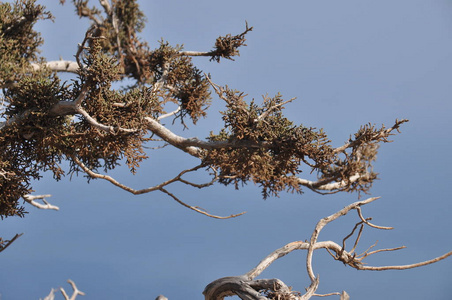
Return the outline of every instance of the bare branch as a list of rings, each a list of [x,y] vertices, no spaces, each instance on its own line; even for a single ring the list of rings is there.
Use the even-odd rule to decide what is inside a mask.
[[[63,288],[60,288],[60,290],[65,299],[66,300],[75,300],[78,295],[80,295],[84,296],[85,294],[85,293],[79,290],[73,281],[69,279],[67,282],[70,284],[73,290],[73,293],[71,297],[69,297]]]
[[[193,51],[180,51],[179,50],[178,55],[183,56],[211,56],[215,53],[211,51],[211,52]]]
[[[423,266],[435,263],[444,259],[452,255],[452,251],[449,252],[441,256],[422,262],[411,264],[406,265],[384,266],[377,267],[369,266],[362,266],[358,269],[363,270],[379,271],[386,270],[403,270],[420,267]],[[401,247],[397,248],[389,249],[384,249],[385,251],[389,251],[396,250],[404,248],[405,247]],[[376,252],[374,253],[378,252],[380,251],[374,251]]]
[[[44,199],[52,196],[49,194],[45,194],[47,195],[38,195],[34,196],[30,195],[25,195],[21,197],[28,203],[35,207],[39,208],[40,209],[55,210],[59,211],[59,207],[51,204]],[[40,203],[35,201],[36,200],[42,200],[43,204]]]
[[[212,218],[219,219],[228,219],[237,217],[246,213],[247,212],[242,212],[238,214],[233,214],[229,216],[221,216],[213,215],[202,209],[198,207],[192,206],[185,203],[176,197],[176,196],[165,189],[164,188],[160,188],[159,190],[165,193],[175,200],[175,201],[184,206],[190,209],[199,213],[207,216]]]
[[[165,114],[162,115],[157,118],[158,121],[159,119],[159,121],[163,119],[174,115],[178,113],[181,109],[181,108],[179,105],[178,108],[175,110],[169,113]]]
[[[134,189],[119,182],[111,176],[97,173],[91,170],[76,157],[72,155],[71,159],[88,175],[93,178],[102,179],[108,181],[114,185],[118,187],[135,195],[139,195],[141,194],[148,193],[159,190],[164,187],[174,182],[179,181],[192,186],[199,187],[199,185],[183,180],[182,177],[184,174],[195,171],[205,166],[203,164],[199,165],[190,169],[184,170],[177,175],[173,178],[165,181],[155,186],[150,187],[138,190]],[[211,185],[216,178],[214,178],[213,181],[203,185],[203,186]]]
[[[373,224],[367,221],[371,220],[371,218],[365,219],[364,218],[362,215],[361,208],[359,207],[358,206],[357,211],[359,216],[363,222],[371,227],[384,230],[391,230],[395,228],[391,227],[379,226]]]
[[[0,252],[4,251],[4,250],[8,247],[18,238],[24,234],[22,233],[20,234],[15,234],[15,236],[10,240],[3,241],[3,240],[0,236]]]
[[[333,293],[323,294],[317,294],[315,293],[311,296],[322,297],[326,297],[336,295],[341,295],[341,293],[337,292],[331,292]]]
[[[88,122],[88,123],[97,128],[103,131],[113,134],[120,132],[125,133],[135,133],[139,131],[138,129],[130,129],[119,127],[105,125],[100,123],[91,116],[79,105],[77,105],[76,108],[77,113],[80,113]]]
[[[33,70],[36,71],[40,70],[43,66],[53,71],[58,72],[66,72],[71,73],[78,74],[80,68],[79,67],[78,63],[74,61],[62,60],[59,60],[55,61],[50,61],[43,64],[32,63],[31,65],[30,65]]]
[[[367,250],[363,253],[357,256],[358,259],[359,257],[359,260],[362,260],[367,257],[373,254],[380,253],[378,252],[383,252],[394,251],[404,249],[407,247],[405,246],[403,246],[392,248],[381,249],[369,252],[367,251],[375,245],[374,243],[368,250]]]
[[[332,179],[323,179],[316,181],[312,181],[300,178],[298,178],[298,183],[303,186],[305,186],[313,190],[327,190],[325,191],[339,190],[347,186],[347,182],[343,180],[339,182],[331,182]],[[348,180],[349,183],[352,183],[367,175],[354,174],[356,175],[351,176]]]
[[[182,179],[181,177],[185,174],[189,172],[195,171],[205,166],[202,164],[190,169],[185,170],[179,173],[178,175],[171,179],[163,182],[155,186],[140,190],[136,190],[132,188],[120,183],[111,176],[99,174],[91,170],[76,157],[72,155],[71,159],[72,158],[77,165],[81,167],[83,171],[93,178],[97,178],[106,180],[110,182],[114,185],[124,190],[136,195],[152,192],[158,190],[170,196],[176,201],[182,205],[190,209],[207,216],[218,219],[224,219],[233,218],[241,215],[245,213],[245,212],[224,217],[213,215],[200,208],[189,205],[185,203],[179,199],[173,194],[167,191],[164,187],[174,182],[179,181],[185,184],[195,187],[200,188],[208,186],[212,184],[216,179],[216,175],[211,182],[203,184],[196,184]]]

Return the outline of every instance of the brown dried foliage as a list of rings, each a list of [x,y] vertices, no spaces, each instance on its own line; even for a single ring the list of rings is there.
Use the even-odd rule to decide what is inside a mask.
[[[167,83],[166,93],[164,96],[166,99],[180,105],[182,111],[177,115],[182,119],[188,115],[194,123],[201,117],[206,116],[206,111],[209,106],[211,97],[208,82],[200,70],[193,65],[191,57],[183,56],[179,55],[179,51],[183,50],[181,46],[172,47],[166,42],[160,40],[160,47],[151,53],[149,60],[150,66],[153,71],[154,82],[164,79]],[[166,76],[166,78],[161,77]]]
[[[219,182],[226,185],[234,184],[236,188],[251,180],[261,186],[264,198],[272,195],[276,196],[280,191],[287,190],[294,192],[301,193],[300,185],[294,176],[302,172],[299,168],[300,164],[308,159],[313,160],[312,167],[316,169],[321,169],[327,166],[333,150],[328,144],[327,136],[322,132],[302,126],[296,126],[282,115],[283,99],[279,94],[272,98],[265,96],[262,106],[258,106],[253,100],[249,105],[245,102],[243,93],[225,88],[222,96],[226,101],[227,110],[223,114],[223,119],[226,127],[217,135],[211,134],[210,141],[226,141],[238,143],[246,141],[250,147],[232,147],[221,149],[214,149],[208,152],[205,158],[205,163],[214,165],[221,169]]]
[[[89,0],[73,0],[78,16],[91,19],[92,24],[76,56],[80,68],[78,76],[71,84],[61,83],[57,75],[44,68],[45,60],[38,57],[38,46],[43,42],[32,27],[37,20],[51,18],[50,14],[32,0],[22,0],[13,4],[0,4],[0,84],[4,89],[1,101],[6,104],[1,116],[9,125],[0,127],[0,217],[16,215],[23,216],[25,212],[19,201],[20,197],[31,192],[31,182],[41,177],[42,172],[50,170],[57,181],[67,173],[59,165],[64,160],[70,160],[69,174],[83,171],[71,158],[75,158],[94,171],[102,170],[106,172],[125,162],[132,173],[136,172],[140,164],[147,156],[142,145],[151,138],[145,119],[149,117],[156,119],[163,114],[166,103],[173,102],[181,108],[175,116],[184,124],[187,117],[194,123],[206,114],[211,99],[210,84],[227,106],[223,113],[224,129],[208,138],[211,143],[228,143],[226,147],[205,147],[202,165],[215,169],[214,179],[225,185],[232,184],[237,188],[249,181],[261,185],[263,197],[276,196],[282,191],[303,192],[297,177],[303,166],[317,173],[321,183],[346,182],[339,190],[367,192],[376,176],[372,169],[380,141],[385,143],[389,133],[385,128],[378,129],[370,125],[363,126],[345,147],[334,149],[323,130],[294,124],[282,114],[285,103],[279,94],[274,97],[265,96],[261,105],[246,102],[244,93],[214,85],[193,63],[189,53],[182,51],[182,46],[173,47],[162,40],[154,51],[136,35],[143,29],[145,18],[135,1],[112,1],[111,7],[89,6]],[[253,29],[247,25],[244,32],[234,36],[230,34],[217,38],[214,50],[200,53],[218,62],[222,58],[230,59],[239,54],[238,48],[245,45],[245,35]],[[65,115],[59,115],[51,110],[64,102],[79,104]],[[122,79],[133,80],[133,86],[125,88],[116,88]],[[38,71],[31,71],[28,65],[32,62],[43,63]],[[355,174],[363,175],[355,182],[348,179]],[[398,129],[401,120],[392,129]]]
[[[252,31],[253,27],[248,27],[248,23],[246,23],[246,27],[245,31],[240,34],[233,36],[230,33],[225,36],[221,36],[216,39],[214,50],[210,51],[211,57],[210,61],[215,61],[219,63],[221,58],[225,58],[230,60],[234,60],[233,57],[236,56],[240,56],[239,49],[242,46],[246,46],[245,41],[246,41],[245,37],[248,32]]]

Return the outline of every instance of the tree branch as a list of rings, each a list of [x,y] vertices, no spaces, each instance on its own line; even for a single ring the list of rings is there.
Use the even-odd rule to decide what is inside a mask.
[[[58,212],[59,208],[58,206],[55,206],[46,201],[45,198],[51,197],[50,193],[45,195],[38,195],[34,196],[30,195],[25,195],[21,197],[28,203],[35,207],[40,208],[38,209],[57,210]],[[44,204],[34,201],[36,200],[43,200],[41,201],[45,203]]]
[[[208,285],[203,293],[206,300],[222,300],[225,296],[236,295],[243,299],[262,299],[262,290],[269,290],[265,292],[273,297],[264,297],[264,299],[309,299],[313,296],[321,296],[340,295],[340,300],[348,300],[350,296],[344,291],[341,293],[336,292],[322,295],[315,293],[319,284],[319,277],[314,275],[312,265],[313,251],[322,248],[335,253],[334,258],[358,270],[369,270],[373,271],[392,270],[403,270],[423,266],[437,262],[446,258],[452,255],[452,251],[430,260],[418,263],[407,265],[374,267],[370,266],[364,266],[362,260],[371,255],[381,252],[398,250],[404,247],[377,250],[372,252],[368,252],[373,245],[361,255],[357,255],[353,254],[359,240],[360,233],[351,251],[346,251],[344,241],[353,234],[357,226],[365,224],[378,229],[389,229],[390,227],[377,226],[369,223],[365,219],[358,223],[353,230],[344,240],[342,246],[332,241],[317,241],[320,232],[326,225],[342,216],[345,216],[349,211],[354,209],[358,210],[364,205],[379,199],[379,197],[373,197],[362,201],[358,201],[347,206],[341,210],[327,217],[320,220],[317,224],[309,241],[298,241],[290,243],[272,252],[266,257],[254,268],[245,274],[240,276],[222,278],[215,281]],[[290,253],[295,250],[307,250],[306,261],[306,268],[311,281],[310,285],[304,295],[298,296],[292,291],[283,289],[285,297],[276,298],[270,293],[278,291],[277,286],[258,284],[259,280],[254,280],[276,260]],[[255,296],[249,293],[242,297],[241,289],[248,289],[250,286],[260,294]],[[270,282],[268,279],[264,282]]]
[[[64,60],[58,60],[56,61],[49,61],[43,64],[32,63],[30,66],[34,71],[38,71],[39,70],[44,66],[44,67],[56,72],[66,72],[71,73],[78,74],[80,68],[79,67],[78,63],[74,61]]]
[[[396,118],[395,124],[391,127],[387,129],[383,128],[374,133],[370,137],[366,134],[360,135],[355,139],[354,140],[350,139],[350,141],[339,147],[334,149],[333,153],[339,153],[344,151],[345,149],[354,147],[355,146],[364,142],[364,140],[382,141],[388,142],[387,138],[392,135],[392,131],[397,130],[399,133],[399,127],[404,123],[408,122],[410,121],[406,119],[398,120]]]
[[[184,206],[190,209],[199,213],[207,216],[212,218],[219,219],[228,219],[237,217],[246,213],[247,212],[242,212],[238,214],[233,214],[229,216],[221,216],[213,215],[202,209],[201,208],[189,205],[183,202],[179,199],[173,194],[169,192],[165,189],[164,188],[160,188],[159,190],[165,193],[175,200],[175,201]]]
[[[24,234],[22,233],[20,234],[15,234],[15,236],[10,240],[8,240],[4,241],[0,236],[0,252],[4,251],[7,247],[8,247],[18,238]]]
[[[211,182],[203,184],[196,184],[182,179],[182,176],[187,173],[195,171],[205,166],[201,164],[195,167],[183,171],[173,178],[169,180],[163,182],[155,186],[139,190],[136,190],[119,182],[112,177],[111,176],[99,174],[91,170],[76,157],[72,156],[72,160],[88,175],[93,178],[103,179],[108,181],[114,185],[124,190],[136,195],[153,192],[158,190],[168,195],[176,201],[182,205],[190,209],[207,216],[218,219],[224,219],[233,218],[241,215],[245,213],[245,212],[224,217],[210,214],[204,210],[194,206],[189,205],[185,203],[179,199],[173,194],[167,191],[164,187],[168,185],[177,181],[184,183],[184,184],[200,188],[208,186],[213,184],[216,180],[216,175]]]

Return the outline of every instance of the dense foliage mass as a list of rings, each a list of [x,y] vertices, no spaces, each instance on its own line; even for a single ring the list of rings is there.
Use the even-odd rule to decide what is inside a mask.
[[[243,93],[216,84],[193,64],[192,56],[205,56],[216,62],[226,59],[234,60],[252,27],[247,27],[241,34],[220,36],[211,51],[203,52],[184,51],[181,45],[172,46],[163,39],[154,50],[136,35],[144,28],[145,18],[135,1],[100,1],[101,7],[92,6],[88,1],[72,0],[79,18],[89,18],[91,24],[75,56],[76,62],[62,62],[62,67],[39,56],[39,47],[44,42],[32,27],[39,19],[52,19],[52,15],[33,0],[20,0],[13,3],[0,3],[0,85],[3,89],[0,134],[0,217],[23,216],[25,212],[20,200],[32,192],[31,181],[41,178],[43,172],[51,171],[57,181],[66,174],[86,173],[89,178],[125,163],[133,174],[147,155],[142,146],[159,139],[200,159],[200,168],[210,168],[213,182],[239,187],[249,181],[261,186],[264,197],[277,195],[282,191],[302,192],[302,186],[320,192],[352,191],[367,192],[376,176],[371,164],[375,159],[379,142],[384,141],[404,120],[388,129],[365,125],[342,147],[334,148],[323,130],[295,124],[282,115],[286,103],[280,94],[273,97],[265,96],[262,103],[247,100]],[[169,114],[185,128],[188,120],[195,124],[202,117],[206,117],[213,92],[225,102],[226,108],[223,114],[224,128],[203,140],[183,138],[174,134],[160,123],[160,119],[168,115],[165,104],[174,103],[180,108]],[[318,174],[318,181],[309,182],[298,177],[303,165]],[[74,79],[70,83],[61,81],[58,75],[62,71],[75,73]],[[114,88],[114,83],[126,79],[134,83],[125,88]],[[69,161],[70,169],[64,170],[60,167],[61,161]],[[170,193],[162,188],[166,183],[154,189]],[[326,184],[337,184],[327,189]]]

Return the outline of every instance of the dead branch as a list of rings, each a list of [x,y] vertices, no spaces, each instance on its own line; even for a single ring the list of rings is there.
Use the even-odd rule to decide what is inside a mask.
[[[189,205],[182,201],[177,197],[176,196],[165,189],[163,188],[158,189],[163,192],[172,198],[177,202],[182,205],[190,209],[199,213],[215,219],[228,219],[237,217],[242,215],[246,213],[247,212],[242,212],[238,214],[233,214],[229,216],[219,216],[208,213],[208,212],[201,208]]]
[[[78,74],[79,70],[79,66],[77,62],[73,61],[65,60],[59,60],[55,61],[49,61],[43,64],[32,63],[30,66],[34,71],[36,71],[40,70],[43,66],[46,68],[56,72],[64,72]]]
[[[319,284],[319,277],[314,275],[312,265],[313,251],[319,249],[326,249],[337,260],[358,270],[370,270],[374,271],[391,270],[403,270],[423,266],[437,262],[446,258],[452,255],[452,251],[433,259],[418,263],[406,265],[374,267],[370,266],[364,266],[363,259],[373,254],[381,252],[400,250],[406,247],[400,247],[376,250],[369,252],[376,244],[373,245],[362,254],[358,255],[354,254],[361,235],[363,226],[368,225],[374,228],[386,230],[391,227],[376,226],[372,224],[368,224],[367,219],[363,219],[361,214],[361,221],[355,225],[351,233],[343,239],[342,246],[332,241],[317,241],[320,231],[329,223],[345,215],[350,211],[354,209],[358,210],[364,205],[379,199],[379,197],[373,197],[362,201],[358,201],[347,206],[341,210],[327,217],[320,220],[317,224],[309,241],[298,241],[290,243],[272,252],[266,257],[253,269],[241,276],[227,277],[216,280],[207,286],[203,293],[206,300],[222,300],[225,296],[237,295],[242,299],[295,299],[293,300],[309,299],[313,296],[317,296],[321,297],[335,295],[339,295],[341,300],[346,300],[350,299],[349,295],[344,291],[325,294],[319,294],[315,293]],[[278,290],[276,285],[272,286],[267,283],[273,280],[274,283],[278,279],[267,279],[260,281],[255,279],[276,260],[290,253],[295,250],[307,250],[306,261],[306,268],[311,282],[304,295],[300,295],[286,289],[288,287],[283,283],[278,285],[284,288],[280,292],[284,294],[284,297],[278,298],[273,297]],[[350,251],[345,250],[345,240],[353,235],[357,227],[361,227],[353,247]],[[249,289],[254,289],[254,293]],[[267,290],[263,294],[262,290]]]
[[[65,300],[75,300],[78,295],[80,295],[84,296],[86,294],[85,293],[79,290],[76,285],[73,281],[69,279],[69,280],[66,281],[72,286],[73,292],[71,296],[68,296],[68,295],[65,290],[61,287],[59,289],[60,293],[61,292]],[[54,289],[52,288],[49,294],[42,300],[54,300],[55,298],[55,292],[59,290],[57,289]]]
[[[168,195],[172,198],[177,202],[186,207],[197,212],[210,217],[218,219],[224,219],[233,218],[241,215],[245,213],[245,212],[224,217],[211,214],[204,210],[194,206],[189,205],[179,199],[175,195],[164,189],[164,187],[177,181],[194,187],[201,188],[209,186],[213,184],[217,179],[216,174],[210,182],[202,184],[198,184],[190,182],[186,180],[182,179],[182,176],[187,173],[195,171],[201,168],[206,167],[202,164],[197,166],[190,169],[184,170],[177,175],[173,178],[163,182],[155,186],[139,190],[136,190],[119,182],[111,176],[107,175],[99,174],[91,170],[76,157],[72,156],[72,160],[88,175],[93,178],[103,179],[108,181],[114,185],[124,190],[136,195],[153,192],[158,190]]]
[[[8,240],[4,241],[0,236],[0,252],[4,251],[7,247],[8,247],[18,238],[24,234],[22,233],[20,234],[15,234],[15,236],[10,240]]]
[[[87,174],[92,178],[102,179],[108,181],[114,185],[122,189],[135,195],[139,195],[141,194],[148,193],[159,190],[164,187],[174,182],[179,181],[189,185],[196,186],[196,184],[191,183],[182,179],[182,176],[187,173],[192,172],[204,167],[202,164],[197,166],[190,169],[184,170],[177,175],[173,178],[165,181],[155,186],[150,187],[138,190],[134,189],[119,182],[111,176],[97,173],[91,170],[76,157],[72,155],[71,159]],[[215,179],[209,183],[205,184],[205,186],[213,184]]]
[[[395,228],[391,227],[379,226],[373,224],[369,222],[367,222],[373,218],[364,219],[363,214],[362,216],[361,208],[359,207],[356,209],[361,220],[369,226],[378,229],[387,230],[391,230]]]
[[[60,207],[51,204],[48,202],[47,202],[45,198],[51,197],[50,193],[45,195],[38,195],[34,196],[30,195],[24,195],[22,198],[28,203],[35,207],[40,208],[38,209],[57,210],[58,212],[59,208]],[[41,200],[44,204],[34,201],[36,200]]]
[[[69,279],[67,282],[70,284],[73,290],[73,293],[71,297],[68,296],[63,288],[60,288],[60,290],[63,295],[65,299],[66,300],[75,300],[78,295],[80,295],[84,296],[85,294],[85,293],[79,290],[73,281]]]

